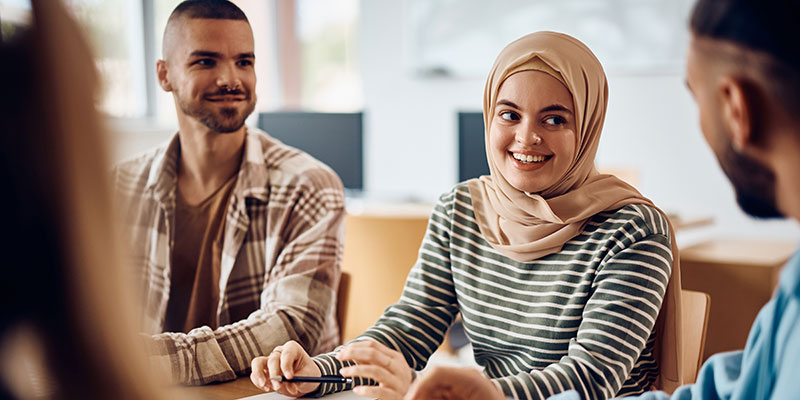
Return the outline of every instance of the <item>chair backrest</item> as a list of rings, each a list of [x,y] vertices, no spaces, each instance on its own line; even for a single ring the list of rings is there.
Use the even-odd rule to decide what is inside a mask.
[[[396,302],[400,296],[409,272],[415,263],[420,245],[425,234],[428,218],[423,212],[416,215],[349,214],[346,219],[346,229],[342,270],[351,275],[350,288],[355,300],[348,302],[346,309],[347,318],[344,322],[342,340],[345,342],[354,338],[373,325],[388,306]]]
[[[695,383],[702,359],[703,353],[710,307],[710,297],[707,293],[689,290],[681,290],[681,297],[683,306],[682,323],[683,352],[684,380],[684,384]]]
[[[351,276],[348,272],[342,271],[338,288],[337,297],[337,304],[336,317],[338,325],[340,341],[343,343],[344,333],[344,327],[346,322],[348,302],[349,302]]]

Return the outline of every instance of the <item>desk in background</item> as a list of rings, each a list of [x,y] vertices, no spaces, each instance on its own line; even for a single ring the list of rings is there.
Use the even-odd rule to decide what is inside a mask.
[[[712,354],[724,351],[743,349],[750,329],[759,311],[771,298],[777,283],[781,268],[788,260],[797,246],[795,242],[781,241],[726,239],[714,239],[681,249],[681,268],[683,288],[708,293],[711,298],[707,333],[703,357],[703,362]]]
[[[361,334],[374,324],[389,305],[393,304],[400,298],[408,273],[415,263],[420,245],[425,234],[429,216],[433,207],[429,204],[373,204],[348,205],[348,214],[346,218],[344,251],[342,269],[351,275],[349,299],[346,306],[343,330],[343,341],[348,341]]]

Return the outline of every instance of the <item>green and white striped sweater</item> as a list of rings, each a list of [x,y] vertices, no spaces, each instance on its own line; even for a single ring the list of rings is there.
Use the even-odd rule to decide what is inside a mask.
[[[476,361],[485,368],[485,372],[510,398],[539,399],[573,388],[589,399],[600,399],[647,391],[658,375],[658,367],[653,354],[653,329],[673,265],[667,221],[654,208],[643,205],[629,205],[613,212],[600,213],[591,218],[580,234],[565,244],[561,252],[522,264],[497,252],[483,238],[476,223],[467,184],[461,183],[440,198],[431,216],[417,261],[408,278],[400,301],[388,308],[376,324],[356,340],[373,339],[401,352],[411,367],[419,371],[441,343],[445,333],[457,314],[461,312],[465,330],[473,346]],[[313,358],[324,374],[336,374],[343,364],[334,358],[336,351]],[[351,388],[344,385],[323,384],[315,396]],[[355,385],[368,384],[357,379]]]

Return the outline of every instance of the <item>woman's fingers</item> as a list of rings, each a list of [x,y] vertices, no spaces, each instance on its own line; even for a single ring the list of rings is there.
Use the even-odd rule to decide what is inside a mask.
[[[343,368],[339,371],[344,377],[358,377],[371,379],[379,383],[379,386],[362,387],[355,392],[363,392],[365,396],[376,397],[383,399],[401,399],[410,386],[412,378],[412,372],[405,359],[399,352],[377,342],[371,341],[361,341],[349,345],[340,350],[336,358],[342,361],[355,361],[356,365]]]
[[[337,354],[337,358],[341,361],[355,361],[358,363],[366,363],[375,365],[379,365],[390,370],[392,361],[395,355],[402,357],[399,353],[379,343],[371,341],[361,341],[346,346]],[[405,360],[402,361],[405,365]]]
[[[401,381],[397,378],[395,373],[380,366],[363,364],[346,367],[341,369],[340,374],[345,377],[359,377],[373,380],[388,388],[401,389]]]

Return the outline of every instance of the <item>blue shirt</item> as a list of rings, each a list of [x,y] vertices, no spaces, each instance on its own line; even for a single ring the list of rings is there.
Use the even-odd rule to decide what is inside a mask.
[[[800,252],[797,252],[783,269],[775,296],[762,308],[750,332],[744,351],[720,353],[710,357],[701,369],[696,383],[678,388],[671,398],[676,400],[699,399],[800,399]],[[663,392],[649,392],[633,398],[643,400],[657,400],[670,399],[669,395]],[[567,400],[580,399],[578,392],[571,391],[549,398],[553,400]]]

